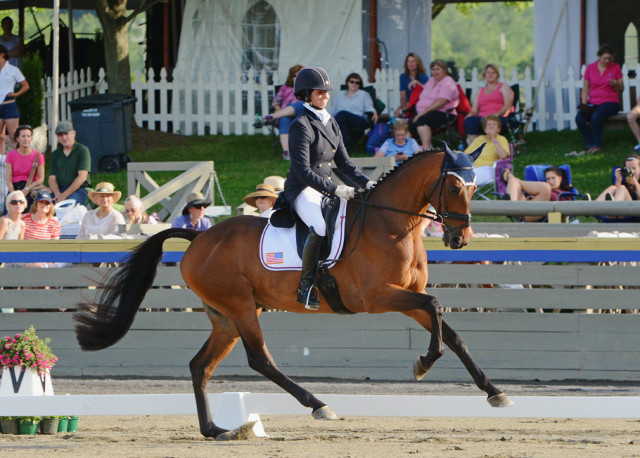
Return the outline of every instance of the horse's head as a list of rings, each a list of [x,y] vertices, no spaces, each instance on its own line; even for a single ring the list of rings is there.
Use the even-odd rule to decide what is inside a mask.
[[[472,153],[452,152],[445,142],[445,153],[441,168],[441,185],[433,190],[439,193],[436,209],[437,213],[441,215],[444,233],[443,240],[445,245],[458,250],[467,244],[470,232],[469,227],[471,218],[470,205],[473,194],[476,188],[475,179],[475,174],[473,170],[473,163],[480,154],[484,145]]]

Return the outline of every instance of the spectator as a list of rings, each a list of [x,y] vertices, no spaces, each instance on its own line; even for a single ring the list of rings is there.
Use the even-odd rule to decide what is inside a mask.
[[[9,63],[9,53],[5,47],[0,45],[0,154],[4,155],[5,151],[5,126],[8,132],[12,143],[15,138],[15,131],[19,124],[19,113],[16,102],[16,98],[22,95],[29,89],[29,85],[20,69]],[[15,92],[16,85],[20,86],[19,90]]]
[[[273,186],[266,183],[263,183],[256,186],[256,190],[245,197],[244,200],[246,204],[257,208],[261,217],[269,218],[273,212],[273,206],[278,196],[278,193],[276,193]]]
[[[475,96],[473,101],[471,110],[464,121],[464,129],[467,135],[467,141],[469,145],[476,137],[482,133],[483,126],[481,124],[482,118],[491,115],[502,117],[502,126],[506,127],[507,117],[513,110],[514,93],[511,88],[506,84],[498,81],[499,77],[499,68],[493,64],[488,64],[485,67],[482,75],[486,83]]]
[[[501,127],[501,120],[497,115],[491,114],[483,118],[481,122],[485,135],[477,136],[474,140],[464,151],[468,154],[472,153],[482,145],[485,145],[480,155],[474,163],[473,168],[476,175],[476,183],[478,187],[495,181],[495,174],[493,166],[494,162],[500,159],[504,159],[510,156],[510,147],[507,139],[499,134]]]
[[[26,200],[21,191],[12,191],[6,197],[5,202],[5,206],[8,212],[6,216],[0,217],[0,240],[20,240],[24,238],[25,228],[26,227],[24,222],[21,218],[21,214],[26,206]]]
[[[275,192],[279,194],[284,188],[285,179],[283,177],[279,176],[269,176],[264,179],[264,183],[268,184],[272,186],[273,186]]]
[[[397,118],[404,117],[404,111],[405,111],[413,89],[414,87],[424,85],[429,79],[426,69],[421,59],[416,53],[411,52],[406,56],[403,68],[403,73],[401,73],[399,78],[400,84],[400,105],[396,110],[395,114]]]
[[[409,127],[413,136],[419,136],[423,149],[431,149],[432,130],[444,125],[449,117],[453,121],[456,117],[456,108],[459,102],[459,95],[457,85],[449,73],[446,63],[439,59],[432,61],[430,68],[432,76],[423,87],[420,97],[416,105],[416,114],[410,122]]]
[[[507,193],[503,196],[506,200],[521,201],[527,200],[538,201],[553,201],[562,200],[560,194],[564,192],[572,192],[574,190],[568,182],[564,171],[557,167],[550,167],[545,170],[545,176],[546,182],[536,181],[528,181],[520,180],[512,174],[510,169],[506,168],[502,169],[502,178],[505,182],[507,187]],[[543,220],[542,216],[524,216],[524,222],[533,222]]]
[[[632,154],[624,160],[624,168],[617,168],[614,173],[615,177],[614,184],[606,188],[595,200],[599,201],[607,200],[624,201],[638,200],[640,193],[640,156],[636,154]]]
[[[126,198],[124,202],[126,222],[129,224],[157,224],[157,220],[153,217],[144,212],[143,205],[141,201],[136,195],[131,195]]]
[[[23,42],[20,36],[12,34],[13,20],[7,16],[2,19],[0,23],[3,33],[0,37],[0,45],[4,46],[7,49],[10,63],[17,68],[22,69],[22,57],[24,53],[24,47]]]
[[[409,131],[408,122],[399,118],[394,124],[393,127],[394,138],[385,141],[375,155],[377,157],[394,157],[397,164],[401,163],[421,150],[415,139],[408,137]]]
[[[605,119],[617,113],[620,109],[619,100],[619,95],[624,89],[621,70],[618,64],[613,61],[613,52],[611,47],[607,45],[601,45],[597,53],[599,59],[586,67],[581,94],[581,100],[575,120],[584,142],[587,154],[594,154],[600,151],[603,145],[603,125]]]
[[[53,151],[50,163],[49,185],[55,196],[55,201],[59,203],[67,199],[73,199],[80,204],[85,204],[88,195],[87,190],[91,185],[89,175],[91,168],[91,158],[89,150],[86,146],[75,141],[76,133],[70,121],[62,121],[57,125],[55,132],[60,145]]]
[[[121,213],[113,208],[113,204],[119,200],[121,196],[121,191],[115,191],[114,184],[107,182],[101,182],[96,185],[96,189],[89,191],[88,196],[91,201],[99,207],[95,209],[87,212],[83,218],[77,235],[77,239],[88,239],[94,236],[115,235],[118,231],[118,226],[125,223],[124,218]]]
[[[363,81],[359,74],[352,73],[347,76],[346,80],[347,90],[341,91],[335,96],[331,112],[339,126],[345,146],[349,149],[349,135],[355,133],[360,133],[364,134],[365,130],[371,127],[377,122],[378,116],[369,93],[363,90]]]
[[[43,184],[45,171],[44,160],[44,155],[36,150],[31,148],[32,135],[33,131],[31,126],[25,125],[18,127],[15,132],[15,137],[18,148],[7,153],[6,162],[6,181],[9,191],[22,190],[28,201],[29,205],[34,201],[30,196],[30,191],[34,188]]]
[[[638,124],[638,120],[640,117],[640,99],[639,97],[636,106],[632,108],[626,117],[630,128],[635,137],[636,141],[639,143],[633,148],[634,152],[639,153],[640,151],[640,127]]]
[[[39,192],[35,198],[33,203],[30,208],[30,212],[23,217],[25,227],[24,240],[46,240],[59,239],[61,232],[60,225],[54,216],[55,210],[53,203],[53,197],[51,193],[45,190]]]
[[[200,231],[205,231],[211,227],[211,222],[205,215],[205,210],[212,202],[205,200],[203,194],[199,192],[192,192],[187,197],[187,203],[183,209],[182,215],[175,218],[172,224],[172,227],[177,228],[183,228],[194,229]]]

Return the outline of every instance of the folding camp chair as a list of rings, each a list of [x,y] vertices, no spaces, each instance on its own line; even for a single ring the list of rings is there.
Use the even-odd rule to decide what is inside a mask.
[[[596,218],[599,222],[608,223],[632,222],[640,222],[640,217],[638,216],[627,215],[627,216],[616,217],[602,216],[596,216]],[[612,177],[612,184],[615,184],[616,177],[615,176],[615,171],[621,167],[613,166],[611,175]]]
[[[506,168],[513,170],[513,165],[514,149],[513,144],[510,144],[510,156],[507,158],[495,160],[493,164],[494,176],[493,182],[490,182],[478,187],[474,194],[473,199],[480,200],[489,200],[497,195],[502,195],[506,193],[506,184],[502,181],[501,172]]]
[[[524,181],[539,181],[546,182],[545,174],[545,170],[552,166],[551,165],[545,164],[534,164],[525,166]],[[558,200],[576,200],[582,197],[576,188],[571,185],[571,178],[572,178],[570,166],[567,164],[563,164],[558,166],[565,174],[568,182],[572,189],[571,191],[562,192],[558,196]]]

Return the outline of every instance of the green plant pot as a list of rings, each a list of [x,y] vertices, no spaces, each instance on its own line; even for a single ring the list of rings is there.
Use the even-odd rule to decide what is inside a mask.
[[[58,432],[59,422],[59,418],[44,418],[40,424],[40,432],[43,434],[54,434]]]
[[[67,432],[68,427],[69,417],[63,417],[59,419],[58,427],[57,431],[60,432]]]
[[[19,434],[20,432],[20,424],[18,419],[14,419],[12,420],[3,420],[1,423],[2,433],[5,434]]]
[[[71,416],[73,417],[70,417],[68,423],[67,432],[77,432],[78,422],[79,417],[75,416]]]
[[[35,435],[38,427],[38,423],[30,422],[26,423],[20,422],[19,430],[21,435]]]

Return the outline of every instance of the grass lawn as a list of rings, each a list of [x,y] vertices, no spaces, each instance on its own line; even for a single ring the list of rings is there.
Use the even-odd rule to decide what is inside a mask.
[[[290,163],[272,152],[270,137],[261,135],[251,136],[215,136],[191,137],[134,129],[132,133],[133,149],[130,155],[134,162],[181,161],[199,161],[212,160],[220,182],[225,199],[233,208],[242,203],[245,195],[254,190],[264,177],[271,175],[286,175]],[[524,165],[540,163],[556,165],[569,164],[573,175],[573,184],[581,193],[588,192],[595,198],[611,181],[611,165],[621,165],[625,156],[631,152],[635,143],[629,128],[605,131],[605,148],[598,154],[590,156],[566,157],[565,153],[583,149],[579,132],[567,130],[559,131],[533,132],[526,135],[527,152],[516,157],[514,163],[514,171],[517,177],[523,177]],[[115,174],[92,173],[93,185],[101,181],[112,181],[126,195],[126,170]],[[160,184],[166,183],[178,174],[166,172],[151,175]],[[365,156],[364,143],[360,143],[351,151],[352,157]],[[486,220],[507,220],[502,218],[487,217]],[[222,205],[217,196],[216,205]]]

